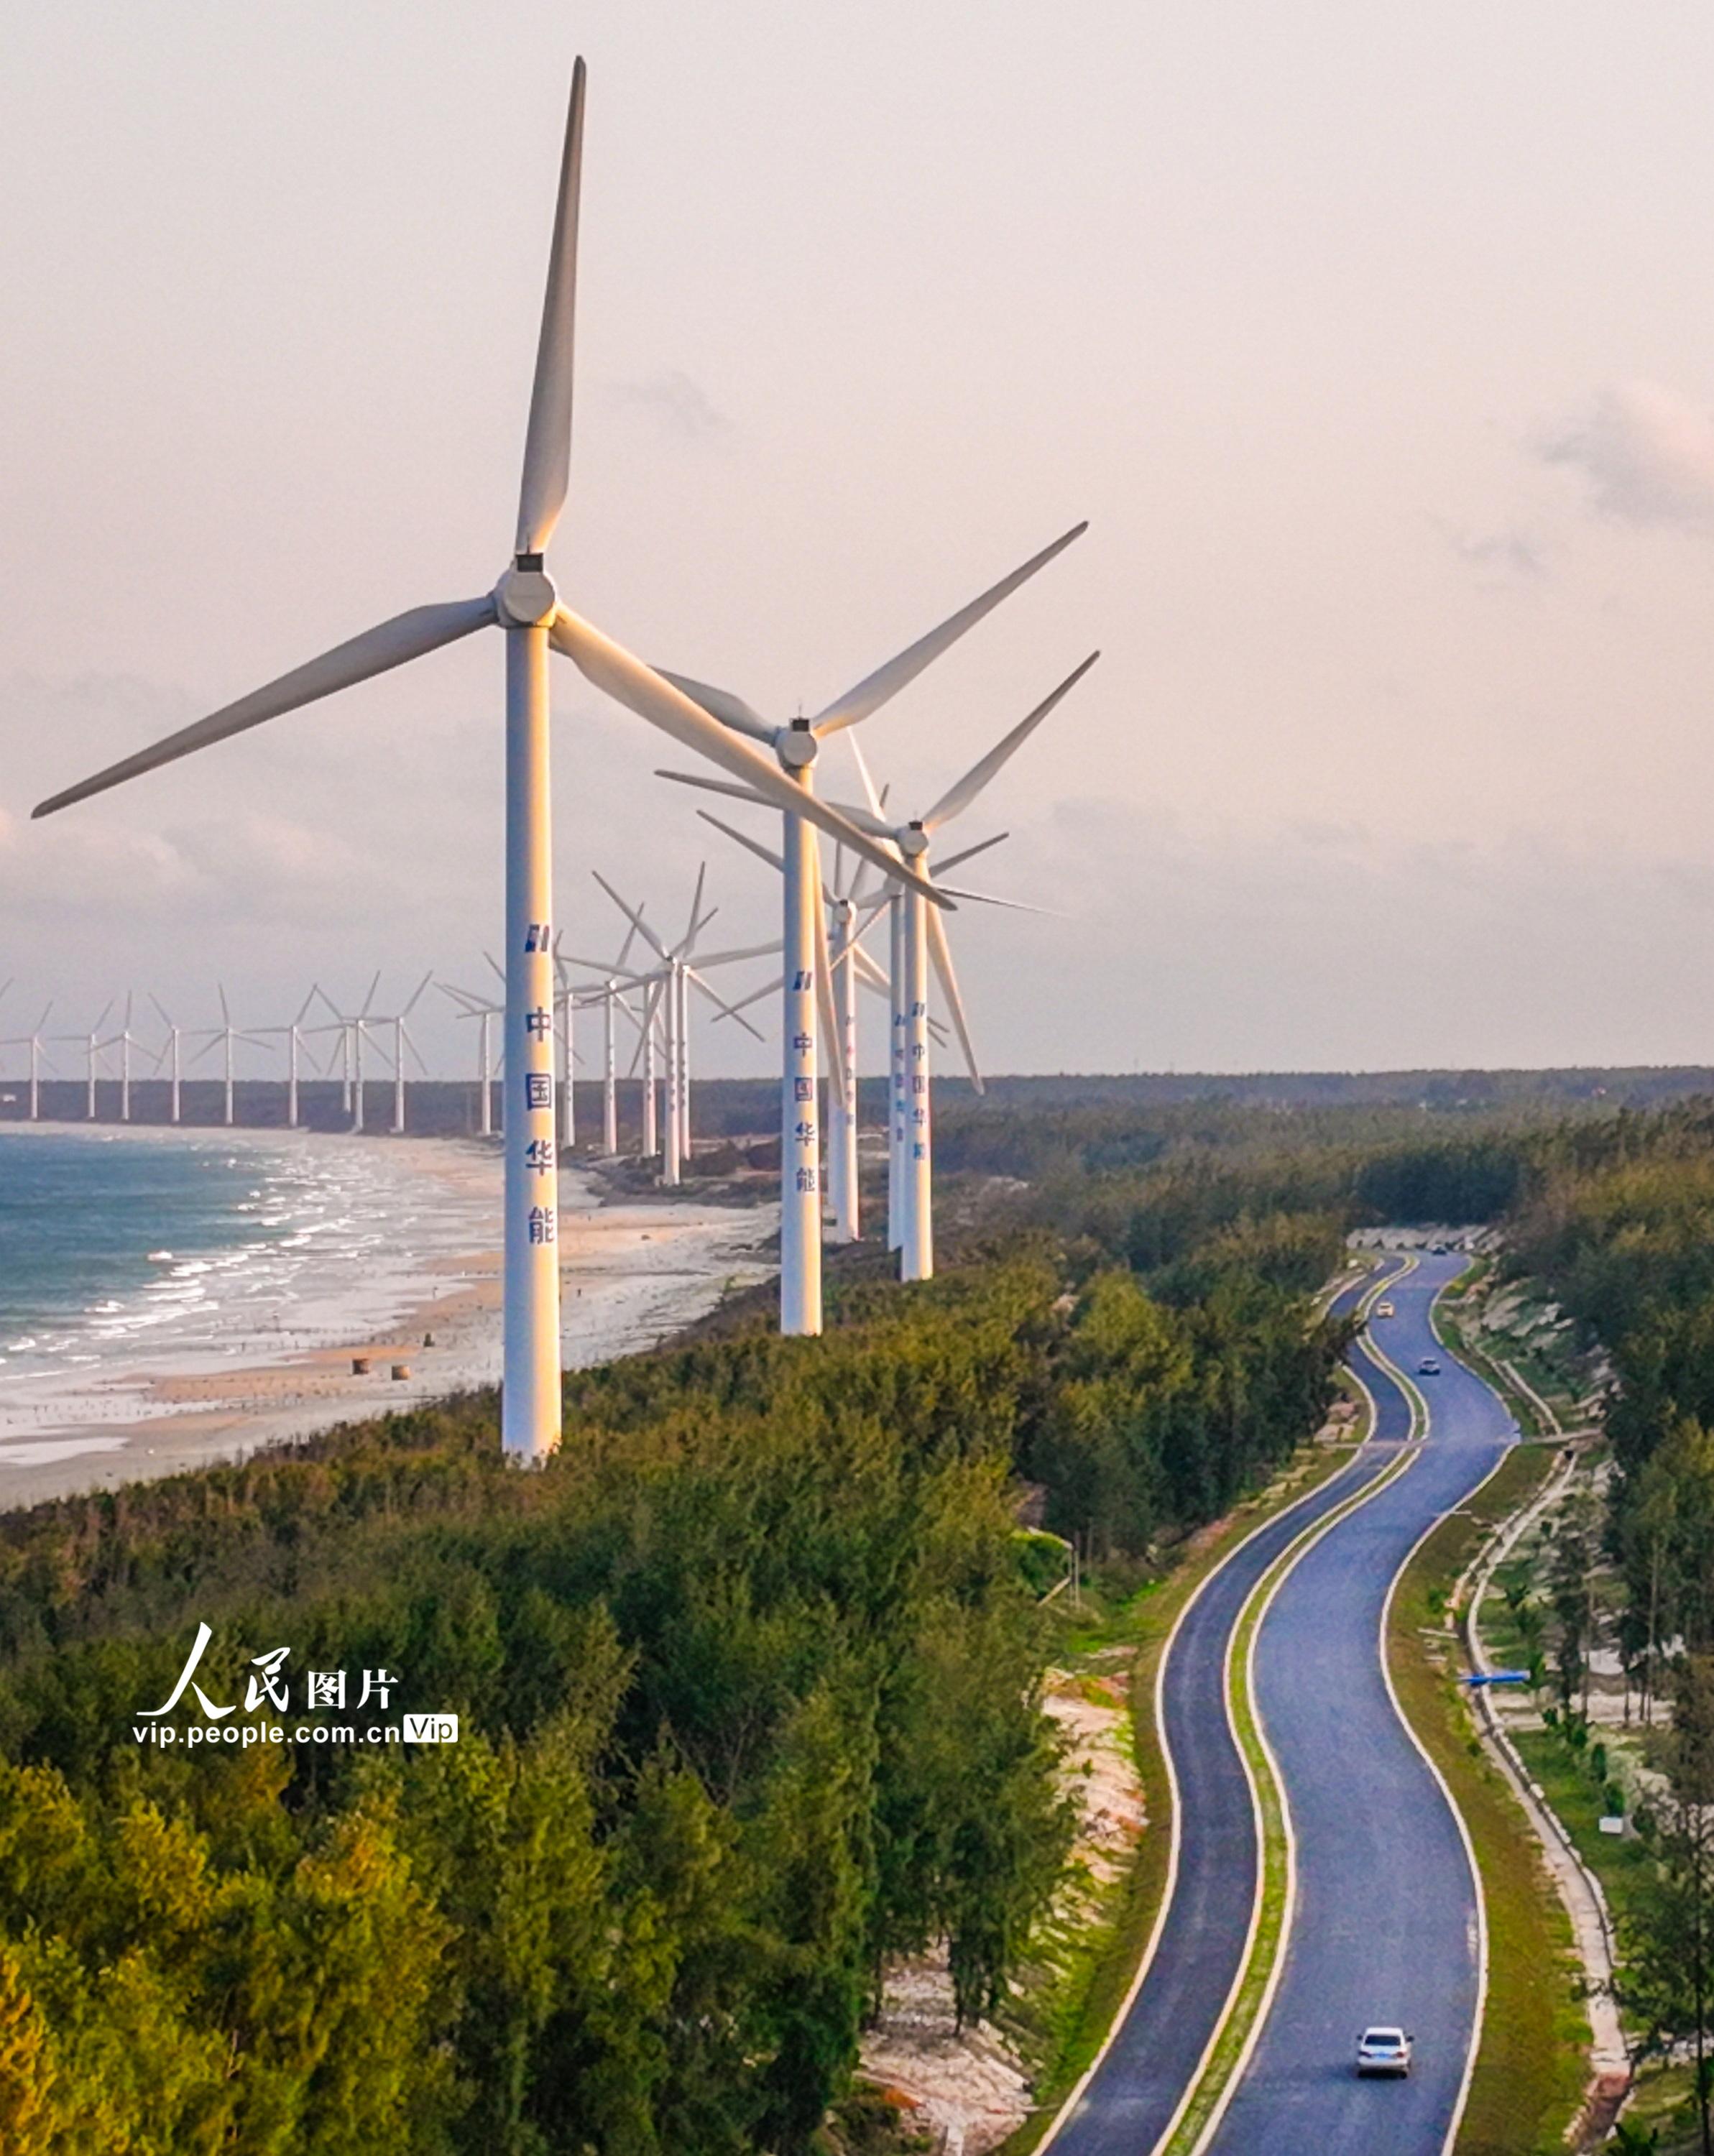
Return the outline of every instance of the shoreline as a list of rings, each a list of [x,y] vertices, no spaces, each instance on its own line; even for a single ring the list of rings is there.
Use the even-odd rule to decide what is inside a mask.
[[[427,1225],[413,1242],[316,1296],[313,1268],[304,1296],[259,1301],[230,1342],[166,1342],[110,1355],[98,1368],[30,1374],[0,1412],[0,1508],[8,1510],[243,1456],[259,1447],[497,1383],[501,1367],[499,1149],[480,1142],[141,1127],[135,1134],[146,1142],[262,1145],[362,1157],[404,1173]],[[567,1368],[583,1367],[653,1346],[714,1308],[731,1288],[767,1276],[774,1209],[742,1209],[689,1199],[608,1202],[598,1173],[574,1164],[563,1169],[561,1253],[563,1360]],[[112,1140],[113,1127],[41,1124],[30,1127],[46,1136]],[[355,1358],[369,1358],[367,1374],[353,1373]]]

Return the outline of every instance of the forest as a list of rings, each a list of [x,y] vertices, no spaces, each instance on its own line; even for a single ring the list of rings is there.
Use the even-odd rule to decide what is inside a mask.
[[[23,2156],[94,2152],[528,2156],[799,2156],[848,2147],[835,2122],[890,1959],[944,1943],[962,2016],[990,2015],[1019,1976],[1065,1861],[1071,1823],[1040,1688],[1049,1652],[1038,1518],[1121,1581],[1165,1571],[1182,1539],[1257,1485],[1325,1419],[1346,1335],[1316,1304],[1352,1227],[1390,1219],[1501,1222],[1511,1250],[1609,1350],[1617,1373],[1611,1541],[1629,1585],[1628,1650],[1650,1664],[1714,1646],[1714,1108],[1268,1108],[1173,1101],[1145,1112],[1101,1100],[945,1117],[949,1247],[937,1281],[902,1290],[871,1247],[833,1270],[827,1337],[783,1342],[743,1296],[680,1342],[566,1378],[567,1444],[540,1473],[501,1466],[490,1394],[355,1426],[229,1466],[0,1517],[0,2147]],[[389,1678],[387,1710],[457,1714],[457,1744],[159,1743],[149,1730],[205,1625],[208,1643],[169,1720],[209,1727],[259,1682],[264,1722],[367,1724],[374,1711],[306,1707],[310,1671]],[[1663,1914],[1656,1978],[1686,1964]]]
[[[870,1256],[839,1279],[827,1337],[783,1342],[745,1305],[679,1345],[567,1378],[567,1443],[539,1473],[500,1465],[491,1395],[357,1426],[244,1461],[0,1517],[0,2144],[13,2156],[119,2150],[172,2156],[238,2148],[292,2155],[798,2151],[821,2148],[889,1958],[944,1941],[962,2015],[993,2010],[1060,1874],[1071,1822],[1039,1694],[1049,1641],[1019,1511],[1032,1490],[1050,1526],[1140,1571],[1291,1452],[1324,1418],[1342,1337],[1310,1300],[1338,1255],[1338,1224],[1322,1214],[1230,1214],[1224,1196],[1200,1214],[1179,1205],[1148,1269],[1090,1237],[1019,1221],[962,1250],[935,1283],[901,1291]],[[391,1679],[388,1708],[458,1714],[456,1745],[149,1742],[203,1625],[210,1640],[172,1719],[219,1736],[247,1683],[265,1722],[367,1723],[376,1712],[303,1712],[309,1672]]]

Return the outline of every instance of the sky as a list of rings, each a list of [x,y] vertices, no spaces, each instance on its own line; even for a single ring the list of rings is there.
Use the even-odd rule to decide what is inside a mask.
[[[1337,1069],[1714,1059],[1714,166],[1706,147],[1714,14],[1559,0],[1404,11],[1345,0],[827,5],[368,0],[269,10],[64,1],[14,16],[0,83],[0,1034],[87,1025],[107,998],[154,992],[184,1024],[212,1023],[221,981],[241,1024],[288,1019],[310,983],[390,1012],[424,973],[480,986],[501,901],[501,646],[486,635],[38,824],[34,800],[405,606],[485,591],[509,550],[571,58],[590,64],[572,495],[549,561],[565,602],[649,660],[731,687],[772,716],[815,709],[1078,519],[1090,531],[861,732],[898,804],[921,808],[1095,647],[1102,660],[959,825],[958,838],[1012,834],[979,865],[982,886],[1052,913],[962,906],[950,927],[983,1060],[991,1070]],[[608,956],[624,927],[590,870],[676,922],[706,856],[720,943],[770,934],[777,886],[651,774],[673,752],[555,661],[557,906],[570,945]],[[470,1032],[431,992],[421,1034],[437,1070],[470,1059]],[[772,1052],[721,1024],[699,1046],[700,1070],[763,1070]],[[823,791],[849,798],[855,780],[840,742],[824,750]]]

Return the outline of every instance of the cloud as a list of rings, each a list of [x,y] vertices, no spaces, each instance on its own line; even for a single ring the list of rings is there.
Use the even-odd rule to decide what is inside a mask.
[[[689,439],[708,440],[728,430],[730,423],[696,382],[681,371],[670,368],[650,377],[611,383],[609,391],[616,403],[638,408],[654,418],[664,430]]]
[[[1489,588],[1503,581],[1538,579],[1548,573],[1545,553],[1530,534],[1513,527],[1491,533],[1474,533],[1449,526],[1443,526],[1449,544],[1460,559],[1478,571],[1495,572]]]
[[[1538,452],[1546,462],[1571,466],[1588,480],[1598,512],[1635,525],[1714,531],[1714,419],[1706,410],[1655,382],[1634,381],[1603,389],[1587,413],[1544,439]]]

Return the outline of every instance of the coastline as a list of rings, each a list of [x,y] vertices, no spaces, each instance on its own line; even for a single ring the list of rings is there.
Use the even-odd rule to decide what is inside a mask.
[[[244,1455],[264,1445],[498,1383],[501,1367],[499,1147],[480,1141],[266,1133],[261,1143],[376,1167],[409,1194],[416,1230],[409,1242],[345,1270],[322,1294],[308,1268],[309,1292],[270,1304],[264,1296],[218,1343],[164,1341],[105,1355],[95,1367],[30,1376],[0,1399],[0,1510],[162,1476]],[[562,1276],[565,1363],[580,1368],[650,1347],[713,1308],[732,1285],[767,1276],[773,1209],[740,1209],[687,1200],[605,1204],[598,1174],[571,1163],[562,1168]],[[122,1142],[258,1144],[256,1133],[141,1127]],[[42,1126],[42,1134],[112,1138],[112,1127]],[[367,1374],[353,1373],[356,1358],[369,1358]]]

